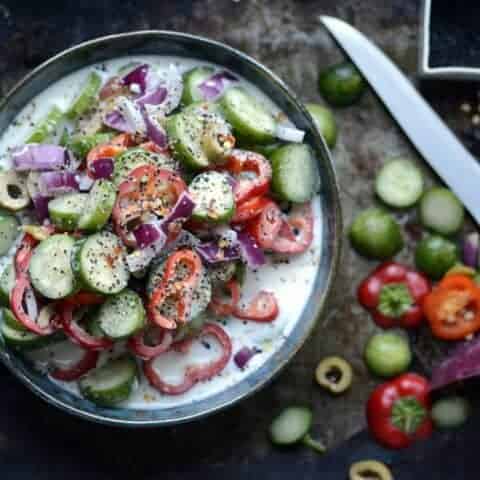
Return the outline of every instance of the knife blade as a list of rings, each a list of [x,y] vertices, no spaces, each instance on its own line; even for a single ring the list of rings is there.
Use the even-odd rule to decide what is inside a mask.
[[[480,224],[480,164],[461,143],[438,115],[423,98],[397,66],[375,45],[361,33],[349,24],[335,17],[321,16],[320,20],[338,44],[351,59],[418,151],[463,203],[475,220]]]

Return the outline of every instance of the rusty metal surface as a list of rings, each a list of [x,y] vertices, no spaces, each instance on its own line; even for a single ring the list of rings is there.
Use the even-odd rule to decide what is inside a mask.
[[[154,471],[161,458],[166,464],[186,459],[192,463],[254,462],[271,454],[272,448],[265,433],[274,413],[288,404],[312,403],[315,414],[314,433],[323,438],[330,448],[364,427],[364,403],[375,382],[366,371],[362,358],[364,343],[374,330],[371,320],[355,301],[355,290],[361,278],[375,265],[358,257],[345,242],[340,269],[326,315],[320,321],[315,333],[292,362],[273,384],[252,398],[225,412],[196,424],[161,430],[128,432],[90,425],[61,413],[41,403],[1,369],[2,386],[16,401],[9,407],[17,425],[0,425],[0,453],[20,448],[12,431],[28,431],[32,442],[41,443],[46,429],[54,432],[45,451],[55,451],[57,455],[92,458],[101,465],[127,472]],[[321,102],[316,86],[318,70],[341,58],[341,54],[319,24],[318,16],[322,14],[336,15],[352,23],[385,49],[405,72],[413,76],[416,68],[417,36],[419,2],[414,0],[298,0],[215,0],[190,2],[182,1],[134,2],[40,2],[25,6],[26,2],[0,2],[0,21],[4,27],[0,34],[0,93],[5,91],[28,70],[54,53],[87,38],[129,30],[153,28],[172,29],[203,35],[225,42],[246,52],[264,63],[283,78],[306,101]],[[373,95],[369,93],[354,107],[335,111],[340,130],[339,141],[333,153],[340,182],[345,226],[359,210],[374,203],[372,180],[377,169],[388,156],[401,155],[417,159],[429,178],[433,178]],[[319,359],[328,354],[342,354],[352,363],[355,373],[353,388],[341,398],[332,398],[314,385],[313,371]],[[451,126],[464,133],[472,146],[478,141],[468,119],[457,110],[460,100],[476,97],[474,88],[442,85],[425,90],[429,99]],[[425,333],[415,340],[416,349],[422,368],[428,368],[438,348],[432,345]],[[398,258],[411,263],[411,246],[418,233],[410,214],[396,214],[401,221],[409,224],[408,245]],[[308,463],[315,455],[304,449],[297,452]],[[30,411],[28,418],[21,413],[26,409]]]

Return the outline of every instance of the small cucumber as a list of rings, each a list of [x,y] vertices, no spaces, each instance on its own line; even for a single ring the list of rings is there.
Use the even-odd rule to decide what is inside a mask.
[[[227,223],[234,214],[235,206],[235,201],[233,191],[226,175],[215,171],[209,171],[197,175],[189,186],[189,191],[196,205],[193,211],[192,217],[196,220],[204,222],[221,223]]]
[[[183,90],[181,102],[185,105],[189,105],[195,102],[203,101],[203,96],[198,89],[199,85],[208,78],[213,75],[214,69],[210,67],[203,67],[196,67],[186,72],[183,76]]]
[[[270,157],[272,168],[272,190],[283,200],[299,203],[305,202],[311,199],[319,183],[318,171],[315,162],[315,158],[312,151],[309,146],[302,144],[290,144],[277,149]]]
[[[423,192],[423,177],[421,172],[411,161],[399,158],[386,162],[380,170],[377,176],[375,184],[376,193],[383,202],[388,205],[395,208],[405,208],[414,205],[420,198]]]
[[[96,321],[102,331],[109,337],[116,340],[127,338],[143,328],[146,322],[146,316],[142,301],[139,295],[132,290],[126,289],[109,298],[99,309]]]
[[[116,198],[116,189],[112,182],[105,180],[97,180],[88,194],[85,205],[83,206],[82,213],[77,223],[77,227],[82,230],[93,231],[98,231],[102,229],[108,221],[114,206]]]
[[[44,143],[55,134],[58,126],[64,117],[64,113],[57,106],[53,106],[45,118],[36,126],[34,130],[31,134],[27,139],[25,143]]]
[[[130,274],[125,259],[125,250],[121,241],[116,235],[106,231],[89,236],[79,250],[77,259],[79,271],[78,275],[81,283],[93,291],[105,294],[116,294],[122,290],[127,286]]]
[[[82,193],[73,193],[69,194],[63,195],[50,201],[48,204],[49,215],[52,222],[62,230],[70,231],[77,228],[78,222],[84,211],[88,196],[88,194]]]
[[[272,115],[267,111],[265,107],[243,89],[239,87],[234,87],[227,90],[220,101],[220,103],[227,121],[231,124],[235,135],[244,142],[249,143],[267,144],[273,142],[276,128],[276,122]]]
[[[13,263],[9,263],[5,268],[0,276],[0,304],[6,306],[10,306],[10,294],[15,284],[15,273]]]
[[[79,94],[73,102],[66,114],[69,119],[72,120],[79,117],[92,107],[94,103],[94,100],[100,88],[102,82],[100,76],[95,72],[91,72],[88,77],[84,86]]]
[[[273,443],[279,445],[291,445],[296,443],[303,439],[308,432],[311,426],[313,417],[311,410],[305,407],[297,407],[296,406],[286,408],[281,414],[274,419],[270,427],[270,436]]]
[[[53,299],[58,299],[63,298],[73,293],[76,288],[76,281],[71,266],[71,259],[75,244],[75,240],[67,235],[63,234],[57,234],[51,236],[39,244],[35,249],[31,258],[29,269],[30,277],[32,284],[36,291],[48,298]]]
[[[420,220],[424,226],[442,235],[450,235],[459,231],[463,225],[465,213],[463,205],[460,201],[451,191],[446,188],[436,187],[429,190],[425,193],[421,199],[419,208]]]
[[[128,398],[133,388],[137,374],[137,367],[134,359],[128,356],[124,356],[110,361],[104,365],[89,372],[78,381],[79,388],[84,397],[97,404],[107,406],[112,406]]]
[[[0,256],[6,255],[15,241],[18,235],[18,228],[19,224],[16,217],[0,212]]]

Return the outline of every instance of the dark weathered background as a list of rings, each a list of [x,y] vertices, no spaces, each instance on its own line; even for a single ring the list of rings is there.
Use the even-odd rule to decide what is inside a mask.
[[[27,478],[41,478],[63,472],[58,478],[66,478],[67,468],[73,478],[84,472],[110,472],[109,479],[123,474],[131,478],[166,476],[165,472],[209,466],[219,472],[220,465],[237,465],[217,478],[247,474],[278,477],[282,471],[296,471],[296,477],[309,478],[314,472],[330,472],[329,478],[345,478],[349,459],[358,456],[382,455],[361,435],[342,457],[317,464],[314,454],[305,449],[287,453],[273,451],[265,433],[273,414],[290,403],[308,403],[313,405],[315,416],[314,432],[333,448],[364,427],[364,403],[375,382],[367,373],[361,359],[364,343],[375,327],[353,298],[359,281],[373,265],[357,256],[345,245],[341,266],[332,297],[315,333],[290,365],[273,384],[254,397],[225,412],[195,424],[160,430],[129,431],[93,425],[64,414],[38,400],[0,366],[0,478],[18,478],[22,470]],[[372,38],[414,79],[416,68],[419,2],[414,0],[211,0],[207,1],[171,0],[139,1],[101,0],[29,1],[0,2],[0,95],[4,93],[29,70],[59,51],[84,40],[110,33],[149,28],[170,29],[209,36],[245,51],[271,68],[307,101],[321,101],[315,87],[319,69],[340,59],[341,55],[319,24],[318,15],[329,14],[346,19]],[[372,94],[367,94],[357,106],[336,112],[341,137],[333,155],[340,183],[345,225],[349,224],[355,212],[373,203],[372,182],[376,169],[390,155],[402,155],[418,158]],[[476,89],[472,86],[450,84],[430,85],[422,89],[445,120],[476,149],[476,132],[471,125],[471,116],[461,112],[458,105],[467,99],[477,106]],[[431,477],[420,472],[436,465],[435,479],[459,462],[458,478],[467,478],[466,468],[467,452],[459,451],[468,437],[459,434],[453,439],[442,435],[434,444],[446,450],[456,447],[449,465],[441,466],[423,459],[436,457],[430,450],[404,456],[396,464],[398,479]],[[341,353],[353,364],[355,375],[354,387],[344,396],[333,399],[315,387],[312,378],[314,367],[322,356]],[[436,351],[424,333],[415,340],[419,368],[428,370]],[[409,241],[418,236],[415,220],[404,215],[401,222],[408,222]],[[411,261],[410,246],[400,256],[400,260]],[[408,458],[418,461],[402,470],[401,464]],[[255,470],[257,464],[263,464],[263,474]]]

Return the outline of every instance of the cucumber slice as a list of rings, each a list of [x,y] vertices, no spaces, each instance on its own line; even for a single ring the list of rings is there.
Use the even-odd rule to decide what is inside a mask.
[[[205,270],[204,270],[200,279],[197,289],[194,291],[189,319],[193,319],[195,318],[205,311],[209,303],[210,303],[212,291],[210,279]],[[165,265],[165,259],[164,261],[154,264],[151,269],[146,285],[147,295],[151,296],[155,288],[162,279]]]
[[[274,419],[270,427],[270,435],[272,442],[278,445],[289,445],[294,444],[303,439],[310,429],[312,422],[312,414],[311,410],[305,407],[288,407],[279,416]]]
[[[199,85],[208,78],[213,75],[214,69],[210,67],[196,67],[186,72],[183,76],[183,90],[181,102],[185,105],[189,105],[195,102],[203,101],[203,96],[198,89]]]
[[[227,223],[234,214],[235,206],[235,201],[233,191],[226,175],[215,171],[208,171],[196,176],[189,187],[190,194],[196,205],[193,211],[192,217],[196,220],[204,222],[221,223]]]
[[[126,338],[134,334],[138,331],[143,328],[146,322],[146,316],[142,301],[139,295],[132,290],[126,289],[111,297],[100,307],[96,321],[103,332],[109,337],[116,340]]]
[[[299,203],[305,202],[311,199],[314,194],[319,182],[319,178],[314,156],[312,151],[309,146],[302,144],[290,144],[277,149],[270,157],[272,168],[272,190],[283,200]]]
[[[251,143],[267,144],[273,142],[276,126],[276,122],[272,115],[253,97],[240,87],[234,87],[227,90],[220,101],[225,117],[232,127],[236,136],[243,141]]]
[[[420,198],[423,192],[423,177],[421,172],[411,161],[398,158],[390,161],[381,168],[377,176],[375,186],[376,192],[380,199],[386,204],[392,207],[399,208],[405,208],[414,205]]]
[[[112,212],[116,198],[116,188],[110,181],[104,180],[97,180],[94,184],[87,197],[83,210],[83,212],[77,222],[77,227],[82,230],[95,231],[101,230],[107,222]]]
[[[97,404],[107,406],[112,406],[128,398],[133,388],[137,374],[137,368],[134,359],[126,356],[117,359],[111,360],[103,366],[90,371],[82,378],[78,382],[79,388],[84,397]]]
[[[424,194],[420,202],[419,212],[421,221],[424,226],[442,235],[450,235],[459,231],[463,225],[464,219],[464,210],[463,206],[459,200],[451,191],[446,188],[437,187],[429,190]]]
[[[2,319],[3,323],[9,326],[10,328],[21,331],[27,331],[27,328],[22,325],[16,318],[12,311],[8,308],[3,308],[1,309],[2,313]]]
[[[52,223],[59,227],[60,229],[70,231],[75,229],[82,214],[85,208],[88,196],[88,194],[82,193],[72,193],[70,194],[63,195],[50,201],[48,204],[49,215]]]
[[[67,139],[65,143],[65,147],[71,151],[79,158],[85,158],[91,149],[98,145],[102,144],[107,143],[115,136],[111,133],[98,133],[91,135],[76,135],[71,137]]]
[[[140,166],[145,165],[152,165],[159,168],[175,171],[178,169],[177,162],[171,157],[166,155],[149,152],[143,149],[137,148],[133,149],[129,149],[118,156],[115,160],[113,178],[113,182],[116,188],[127,179],[131,171]]]
[[[91,290],[105,294],[113,294],[118,293],[127,286],[129,278],[129,272],[125,258],[125,250],[123,244],[117,236],[109,232],[102,232],[86,238],[87,239],[78,252],[78,264],[80,281]]]
[[[75,240],[67,235],[63,234],[57,234],[50,237],[43,241],[35,248],[30,262],[29,271],[32,284],[36,291],[48,298],[53,299],[58,299],[63,298],[73,293],[76,288],[76,281],[71,266],[71,259],[75,244]]]
[[[0,304],[6,306],[10,306],[10,294],[15,284],[15,272],[14,268],[13,263],[9,263],[5,268],[2,273],[0,277]]]
[[[237,270],[237,261],[227,261],[216,264],[210,266],[207,271],[210,280],[213,285],[223,284],[227,282],[232,279],[235,275]]]
[[[55,134],[58,126],[63,119],[64,115],[62,111],[57,106],[53,106],[45,118],[36,126],[34,130],[31,134],[27,139],[25,143],[44,143],[51,137]]]
[[[72,120],[80,116],[92,107],[94,103],[94,100],[100,88],[102,82],[100,76],[95,72],[91,72],[88,77],[86,83],[79,94],[73,102],[66,114],[69,119]]]
[[[8,252],[15,241],[18,235],[18,228],[19,224],[17,220],[14,216],[6,214],[0,213],[0,256],[4,255]]]

